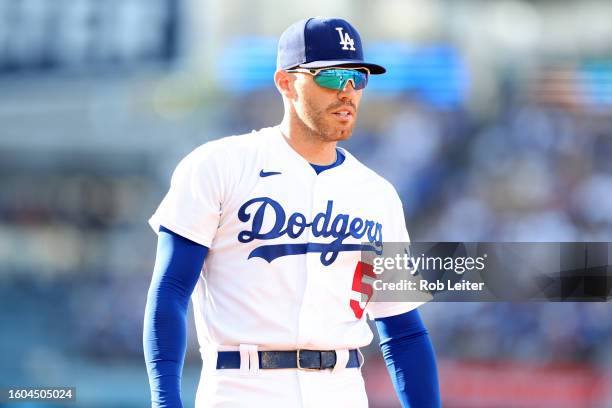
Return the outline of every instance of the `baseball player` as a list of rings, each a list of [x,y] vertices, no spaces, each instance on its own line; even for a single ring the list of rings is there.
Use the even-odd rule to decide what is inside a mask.
[[[310,18],[291,25],[280,37],[274,82],[284,101],[284,116],[281,124],[244,135],[227,137],[204,144],[187,155],[173,172],[170,189],[149,222],[158,234],[157,255],[146,307],[143,342],[153,407],[181,407],[180,383],[186,344],[186,310],[191,297],[203,365],[196,400],[196,407],[366,407],[368,402],[360,369],[364,361],[358,349],[369,344],[374,336],[366,322],[367,315],[374,319],[381,339],[381,348],[398,396],[404,407],[440,407],[436,364],[431,342],[416,309],[421,303],[361,302],[364,265],[359,261],[362,249],[381,247],[383,241],[408,242],[401,201],[391,185],[336,144],[350,137],[357,117],[361,96],[370,76],[386,72],[382,66],[364,61],[361,39],[355,28],[342,18]]]

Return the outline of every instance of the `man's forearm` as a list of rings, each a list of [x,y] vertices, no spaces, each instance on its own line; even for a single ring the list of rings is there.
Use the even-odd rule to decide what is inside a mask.
[[[180,396],[181,377],[186,347],[186,317],[190,297],[197,280],[208,249],[184,238],[162,227],[159,233],[156,261],[152,279],[148,294],[144,320],[143,339],[143,347],[151,391],[152,406],[156,408],[182,407]]]
[[[143,346],[151,390],[151,399],[154,407],[181,407],[180,392],[181,376],[186,347],[186,308],[179,296],[167,295],[173,291],[171,285],[161,282],[150,288],[146,307],[143,337]]]
[[[380,346],[393,384],[399,399],[403,407],[418,408],[436,408],[441,406],[437,368],[434,351],[427,331],[417,310],[414,310],[403,314],[375,320],[381,341]]]

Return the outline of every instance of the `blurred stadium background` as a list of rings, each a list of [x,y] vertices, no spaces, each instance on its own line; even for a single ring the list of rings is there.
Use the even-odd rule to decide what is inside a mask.
[[[345,16],[360,29],[369,57],[389,67],[387,76],[373,78],[364,98],[358,128],[346,147],[396,186],[402,197],[413,241],[612,241],[612,1],[359,0],[311,1],[286,4],[269,0],[0,0],[0,354],[0,386],[76,385],[79,407],[140,407],[148,404],[148,388],[141,350],[142,315],[154,257],[155,236],[145,223],[166,191],[172,169],[184,154],[207,140],[279,123],[283,106],[272,84],[276,39],[289,22],[311,15]],[[456,304],[427,304],[421,309],[439,355],[444,407],[612,407],[612,309],[608,303]],[[367,351],[368,363],[364,370],[372,407],[398,406],[374,343]],[[192,406],[200,362],[192,327],[183,388],[185,406]]]

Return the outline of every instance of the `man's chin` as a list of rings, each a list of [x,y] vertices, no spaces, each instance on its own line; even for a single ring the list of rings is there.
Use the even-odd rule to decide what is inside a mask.
[[[331,132],[328,133],[328,135],[327,139],[330,141],[337,141],[335,142],[343,141],[349,139],[352,135],[353,129],[352,125],[351,127],[348,127],[339,129],[335,129]]]
[[[325,126],[313,127],[313,133],[318,134],[321,139],[328,142],[337,142],[346,140],[350,138],[352,134],[353,130],[353,124],[349,125],[339,126],[336,124],[328,124]]]

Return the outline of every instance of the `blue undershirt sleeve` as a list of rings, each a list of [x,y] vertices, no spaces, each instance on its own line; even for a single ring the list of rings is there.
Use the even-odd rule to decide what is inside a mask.
[[[380,346],[390,377],[403,408],[437,408],[441,406],[438,377],[435,355],[428,333],[416,309],[409,312],[375,320],[380,339]]]
[[[150,384],[152,408],[182,407],[180,393],[182,372],[186,348],[186,325],[189,300],[200,274],[208,248],[187,239],[161,226],[159,232],[156,259],[145,310],[143,334],[143,349]]]

